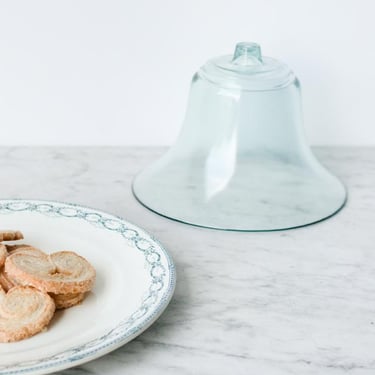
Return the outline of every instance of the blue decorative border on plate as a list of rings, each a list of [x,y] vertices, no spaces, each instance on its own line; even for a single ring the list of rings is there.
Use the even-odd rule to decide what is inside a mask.
[[[151,279],[151,283],[141,304],[137,310],[104,335],[79,346],[64,351],[55,355],[33,361],[29,361],[0,367],[0,374],[6,375],[39,372],[47,369],[46,373],[53,371],[53,368],[67,368],[85,362],[84,358],[88,360],[96,358],[95,354],[102,351],[103,355],[111,350],[116,348],[128,342],[146,329],[163,311],[168,304],[173,294],[176,280],[175,268],[172,259],[159,242],[142,229],[117,216],[76,204],[53,201],[11,199],[13,200],[0,200],[0,214],[11,214],[17,212],[34,212],[55,217],[78,218],[102,229],[116,232],[124,238],[130,245],[143,253],[148,266]],[[168,262],[168,274],[162,262],[162,257]],[[161,292],[166,285],[166,289],[162,295]]]

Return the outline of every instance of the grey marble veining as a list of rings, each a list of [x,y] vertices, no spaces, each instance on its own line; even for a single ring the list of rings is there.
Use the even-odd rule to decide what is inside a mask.
[[[346,207],[333,218],[308,227],[288,231],[264,233],[235,233],[198,228],[171,221],[148,211],[133,198],[130,187],[133,176],[164,150],[148,148],[99,148],[0,148],[0,196],[4,198],[14,197],[64,200],[96,207],[120,215],[152,232],[170,251],[177,265],[178,281],[175,296],[169,307],[159,320],[141,336],[125,346],[97,360],[78,367],[60,372],[61,375],[96,374],[120,375],[167,374],[225,375],[232,373],[237,375],[260,374],[274,375],[295,374],[343,374],[374,375],[375,369],[375,148],[318,148],[316,152],[320,160],[345,182],[349,190],[349,199]]]

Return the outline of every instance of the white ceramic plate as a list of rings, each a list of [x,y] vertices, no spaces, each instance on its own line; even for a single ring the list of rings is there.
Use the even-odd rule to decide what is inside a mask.
[[[93,209],[71,204],[46,201],[16,200],[0,200],[0,229],[20,229],[24,234],[25,238],[24,242],[50,252],[67,249],[75,251],[87,258],[97,270],[97,279],[93,289],[82,304],[56,313],[47,331],[26,340],[14,343],[0,344],[0,374],[46,374],[81,364],[103,355],[119,347],[133,339],[148,327],[160,316],[172,297],[175,285],[175,272],[172,259],[161,245],[141,229],[118,217]]]

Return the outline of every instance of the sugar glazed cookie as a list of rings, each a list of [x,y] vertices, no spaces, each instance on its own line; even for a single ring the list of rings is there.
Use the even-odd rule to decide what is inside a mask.
[[[62,294],[84,293],[92,289],[95,279],[95,270],[87,260],[75,253],[70,251],[61,251],[48,255],[42,254],[38,255],[25,252],[19,253],[15,253],[7,257],[5,263],[5,271],[7,275],[19,285],[29,285],[47,293]]]
[[[6,246],[1,243],[0,244],[0,268],[3,267],[6,258],[8,253],[7,252]]]
[[[75,293],[59,294],[49,293],[50,295],[53,299],[55,303],[56,307],[56,309],[66,309],[74,306],[81,303],[84,299],[85,295],[85,293]]]
[[[5,241],[12,241],[19,240],[24,238],[22,232],[18,231],[9,230],[7,231],[0,231],[0,242]]]
[[[41,331],[48,325],[56,309],[65,309],[77,305],[83,301],[87,292],[91,290],[95,281],[96,271],[86,259],[71,251],[61,251],[46,255],[42,250],[26,244],[4,244],[3,241],[14,241],[23,239],[22,233],[18,231],[0,231],[0,342],[9,342],[21,340],[32,336]]]
[[[5,272],[4,268],[3,267],[0,271],[0,287],[6,292],[10,290],[11,288],[15,286],[15,282],[9,278],[9,277]]]
[[[32,287],[17,286],[10,289],[7,293],[0,287],[0,342],[9,342],[18,341],[32,336],[42,331],[48,325],[54,314],[55,308],[55,304],[51,297],[46,293],[38,290]]]
[[[40,250],[36,248],[29,245],[24,244],[16,245],[4,245],[0,243],[0,285],[3,289],[6,292],[14,286],[18,284],[8,276],[3,266],[5,262],[6,257],[12,254],[26,253],[30,255],[38,255],[45,254]],[[5,256],[3,264],[1,263],[3,252],[3,246],[7,249],[4,251]]]

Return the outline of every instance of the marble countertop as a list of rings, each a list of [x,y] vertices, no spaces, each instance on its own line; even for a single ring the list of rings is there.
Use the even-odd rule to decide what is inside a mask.
[[[60,372],[64,375],[90,374],[123,375],[207,374],[224,375],[343,374],[374,375],[375,368],[375,148],[320,148],[315,150],[320,160],[345,182],[349,190],[349,199],[345,208],[333,218],[311,226],[287,231],[263,233],[236,233],[197,228],[168,220],[149,211],[138,203],[132,195],[130,187],[133,176],[164,151],[156,148],[84,148],[23,148],[0,148],[0,189],[2,198],[32,198],[64,200],[96,207],[124,217],[153,233],[171,253],[176,263],[178,279],[175,295],[166,311],[154,325],[131,343],[99,359],[81,366]]]

